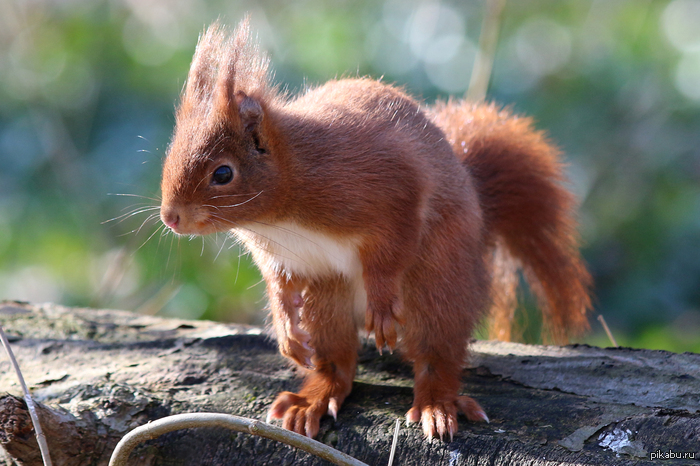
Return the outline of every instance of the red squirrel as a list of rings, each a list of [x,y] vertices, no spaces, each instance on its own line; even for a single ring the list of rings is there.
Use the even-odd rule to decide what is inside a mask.
[[[459,394],[471,334],[482,317],[491,312],[495,337],[508,340],[520,267],[543,311],[544,326],[556,343],[586,328],[591,279],[579,255],[572,194],[563,187],[565,180],[558,150],[526,119],[492,105],[452,100],[425,107],[397,87],[367,78],[333,80],[291,98],[270,82],[269,60],[250,37],[248,22],[244,20],[232,34],[215,23],[199,39],[177,113],[175,132],[163,166],[161,220],[177,235],[203,235],[220,231],[232,232],[247,247],[265,279],[273,325],[281,353],[298,364],[305,377],[299,393],[281,392],[272,405],[267,419],[283,419],[283,427],[311,437],[317,436],[322,415],[335,416],[351,389],[355,374],[361,329],[374,333],[377,348],[397,348],[404,359],[412,363],[415,376],[414,401],[406,416],[408,423],[420,422],[426,437],[452,437],[458,428],[458,411],[472,421],[489,421],[485,412],[474,399]]]

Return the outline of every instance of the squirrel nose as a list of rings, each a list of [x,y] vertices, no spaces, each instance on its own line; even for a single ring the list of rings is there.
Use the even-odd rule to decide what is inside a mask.
[[[180,220],[180,217],[175,208],[169,207],[171,208],[161,208],[161,219],[164,224],[173,230],[175,230],[179,224]]]

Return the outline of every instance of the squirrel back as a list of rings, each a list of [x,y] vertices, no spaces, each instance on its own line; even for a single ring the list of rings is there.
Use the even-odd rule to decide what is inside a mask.
[[[494,104],[478,104],[452,100],[438,103],[430,110],[430,117],[445,133],[456,155],[469,170],[474,180],[483,212],[492,270],[492,304],[490,312],[490,338],[511,340],[515,308],[517,304],[518,268],[522,270],[543,314],[545,336],[559,344],[588,328],[587,313],[591,309],[590,290],[592,280],[578,252],[579,243],[574,215],[575,198],[563,185],[565,180],[559,152],[541,132],[534,130],[531,118],[513,115]]]

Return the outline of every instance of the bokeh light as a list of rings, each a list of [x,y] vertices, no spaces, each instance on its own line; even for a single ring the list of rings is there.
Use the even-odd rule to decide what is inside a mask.
[[[158,205],[160,165],[172,131],[175,109],[199,32],[216,19],[234,26],[247,12],[262,46],[270,52],[276,80],[293,94],[332,78],[370,75],[398,85],[425,102],[465,95],[475,59],[484,10],[483,1],[395,0],[353,2],[309,0],[302,2],[198,0],[36,0],[0,3],[0,298],[129,309],[162,315],[260,323],[264,321],[264,289],[258,272],[236,243],[223,236],[190,240],[163,233],[151,208]],[[621,1],[506,1],[488,98],[530,115],[564,151],[572,186],[580,201],[584,254],[596,279],[596,311],[604,314],[622,344],[700,352],[700,157],[700,0]],[[588,342],[607,344],[596,324]]]

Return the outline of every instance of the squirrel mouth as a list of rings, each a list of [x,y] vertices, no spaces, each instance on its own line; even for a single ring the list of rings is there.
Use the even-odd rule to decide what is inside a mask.
[[[223,229],[217,227],[216,223],[204,213],[184,207],[169,205],[163,205],[161,208],[161,220],[165,226],[169,228],[174,233],[178,235],[195,235],[200,236],[216,232]]]

